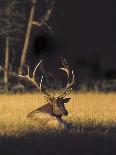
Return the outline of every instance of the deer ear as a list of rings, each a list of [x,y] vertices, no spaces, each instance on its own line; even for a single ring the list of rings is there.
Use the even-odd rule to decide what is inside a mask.
[[[66,98],[62,100],[64,101],[64,103],[70,102],[68,101],[72,98]]]

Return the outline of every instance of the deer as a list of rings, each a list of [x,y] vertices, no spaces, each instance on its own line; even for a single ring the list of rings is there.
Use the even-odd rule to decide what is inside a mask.
[[[46,88],[41,86],[44,84],[42,84],[43,80],[43,75],[41,76],[39,84],[36,80],[35,75],[37,70],[42,62],[42,60],[40,61],[39,62],[34,69],[33,74],[32,72],[32,77],[30,77],[30,72],[29,65],[27,69],[27,74],[25,75],[19,74],[20,77],[28,80],[38,88],[40,92],[42,92],[45,96],[45,100],[46,98],[47,103],[40,107],[34,110],[27,114],[27,118],[32,118],[37,115],[35,114],[40,114],[40,118],[41,117],[43,113],[43,115],[50,118],[49,120],[48,118],[48,124],[52,124],[54,121],[57,127],[61,126],[66,128],[66,121],[65,121],[61,118],[68,115],[68,112],[66,108],[65,109],[65,104],[69,102],[71,98],[66,98],[66,96],[70,94],[72,91],[72,87],[74,83],[74,78],[75,78],[73,70],[70,71],[69,68],[68,64],[65,59],[61,58],[63,67],[59,68],[59,69],[65,72],[67,76],[67,83],[62,94],[56,97],[54,96],[56,95],[52,95],[46,91]],[[43,118],[44,120],[44,117]]]

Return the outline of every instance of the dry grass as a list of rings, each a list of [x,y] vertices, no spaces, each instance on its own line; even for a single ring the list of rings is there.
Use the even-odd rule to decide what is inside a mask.
[[[26,116],[29,112],[44,104],[45,103],[44,96],[40,94],[23,94],[9,95],[4,94],[0,95],[0,135],[13,135],[15,136],[25,134],[36,131],[43,132],[47,130],[48,132],[48,128],[46,125],[45,120],[37,122],[32,121],[27,119]],[[91,126],[91,125],[95,126],[101,123],[103,126],[116,123],[116,93],[102,94],[104,93],[72,93],[72,95],[70,95],[72,99],[69,104],[66,105],[66,107],[69,111],[69,116],[64,118],[66,120],[74,125],[74,127],[82,131],[83,127],[88,125]],[[81,129],[79,128],[81,125]]]

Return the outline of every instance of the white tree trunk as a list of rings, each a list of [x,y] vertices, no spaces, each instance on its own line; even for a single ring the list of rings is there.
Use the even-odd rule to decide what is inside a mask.
[[[19,71],[18,71],[20,75],[22,72],[22,68],[25,62],[28,48],[29,44],[30,37],[32,28],[32,24],[34,17],[36,4],[37,0],[32,0],[32,5],[30,13],[28,25],[26,34],[24,42],[24,46],[22,52],[21,61],[20,62]]]
[[[5,87],[5,91],[8,91],[8,73],[9,59],[9,38],[7,35],[6,39],[5,52],[4,66],[5,70],[4,68],[4,79]]]

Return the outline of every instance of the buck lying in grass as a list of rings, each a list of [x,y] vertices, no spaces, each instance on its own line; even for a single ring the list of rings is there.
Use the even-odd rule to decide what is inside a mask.
[[[32,118],[37,120],[37,118],[42,120],[47,119],[47,124],[51,126],[53,123],[53,126],[56,128],[60,128],[58,127],[64,128],[66,127],[66,123],[62,118],[62,116],[67,116],[68,114],[68,112],[65,107],[65,103],[70,102],[68,101],[72,98],[65,98],[66,96],[67,95],[71,93],[73,84],[74,84],[74,76],[73,69],[71,73],[72,75],[72,79],[70,83],[71,76],[70,78],[70,73],[69,68],[65,59],[62,59],[62,61],[63,67],[61,68],[60,69],[66,72],[66,73],[68,77],[68,82],[63,93],[57,97],[51,95],[43,88],[42,87],[43,76],[42,75],[41,80],[39,84],[36,82],[35,75],[36,71],[40,64],[41,64],[42,60],[38,63],[33,72],[33,74],[31,78],[30,75],[29,68],[28,66],[28,71],[27,75],[19,75],[19,76],[27,79],[33,83],[40,91],[44,93],[46,98],[47,104],[44,105],[34,110],[27,115],[28,118]]]

